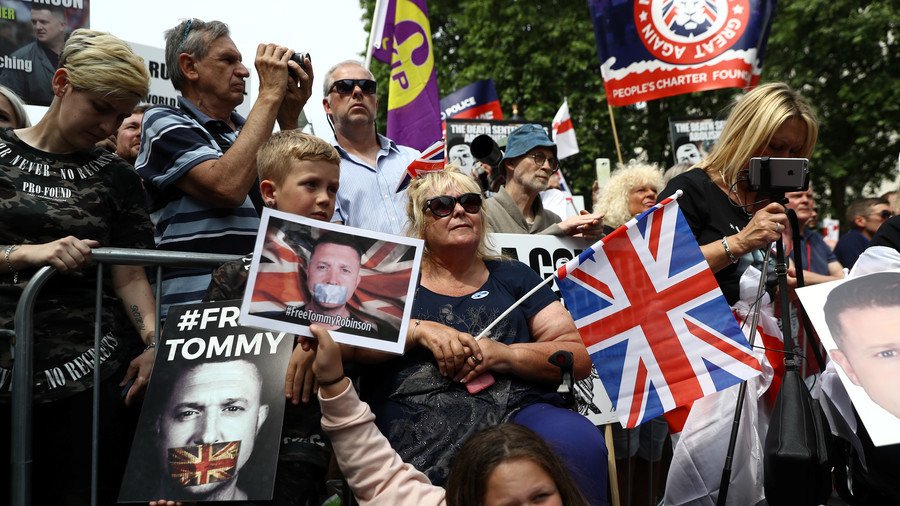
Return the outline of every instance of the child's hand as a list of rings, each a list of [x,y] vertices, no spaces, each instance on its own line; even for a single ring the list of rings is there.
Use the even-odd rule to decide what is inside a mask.
[[[320,325],[314,324],[309,327],[316,339],[315,344],[311,343],[315,348],[315,358],[312,368],[322,396],[326,398],[336,395],[345,388],[344,382],[340,381],[344,376],[340,347],[335,343],[326,329]]]
[[[301,400],[307,404],[317,391],[314,376],[312,369],[312,364],[315,357],[315,351],[308,346],[301,345],[294,348],[289,363],[285,379],[285,397],[290,400],[293,404],[298,404]]]

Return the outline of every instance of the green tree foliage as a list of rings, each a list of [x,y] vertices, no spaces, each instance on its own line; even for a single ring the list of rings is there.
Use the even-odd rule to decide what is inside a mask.
[[[526,120],[549,122],[566,96],[582,152],[563,161],[564,171],[577,192],[588,196],[595,176],[594,158],[617,158],[587,3],[575,0],[483,0],[468,2],[428,0],[441,97],[478,79],[493,78],[507,119],[515,103]],[[900,143],[897,112],[900,105],[897,36],[897,2],[890,1],[863,6],[855,0],[807,0],[779,3],[773,26],[762,81],[783,80],[802,90],[818,110],[823,125],[813,162],[814,178],[820,192],[829,187],[837,211],[844,209],[847,186],[857,192],[868,182],[879,182],[895,166]],[[613,108],[624,160],[645,152],[647,159],[666,167],[673,162],[668,139],[668,119],[694,116],[723,118],[727,107],[740,90],[728,89],[679,96],[648,102],[646,106]],[[380,103],[387,104],[388,67],[375,62],[372,69],[381,85],[379,92]],[[374,8],[375,0],[359,0],[369,14]],[[383,106],[379,124],[385,125]]]
[[[819,140],[813,160],[814,181],[820,194],[829,191],[831,205],[837,217],[842,218],[846,205],[852,198],[863,194],[866,186],[877,187],[883,179],[896,177],[900,136],[900,43],[897,39],[900,5],[895,0],[877,1],[871,3],[848,0],[805,0],[780,3],[770,39],[763,77],[784,80],[800,90],[816,108],[821,126]]]

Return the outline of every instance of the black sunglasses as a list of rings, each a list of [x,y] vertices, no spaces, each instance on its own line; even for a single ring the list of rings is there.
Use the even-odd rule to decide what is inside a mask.
[[[480,211],[482,204],[482,199],[480,194],[476,193],[466,193],[456,197],[446,195],[442,195],[430,198],[426,200],[424,210],[430,210],[434,216],[441,218],[448,216],[453,212],[457,202],[460,204],[465,212],[471,214],[475,214]]]
[[[893,216],[893,212],[889,210],[883,210],[877,213],[872,213],[874,214],[881,217],[883,219],[881,220],[886,220],[892,217]]]
[[[369,79],[342,79],[334,82],[329,92],[335,91],[342,96],[344,96],[352,94],[356,86],[359,86],[362,92],[367,95],[374,95],[376,92],[376,81]]]

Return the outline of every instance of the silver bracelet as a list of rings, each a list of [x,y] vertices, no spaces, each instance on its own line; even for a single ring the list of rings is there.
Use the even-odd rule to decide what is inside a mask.
[[[144,352],[149,351],[147,350],[155,349],[156,347],[156,342],[154,341],[152,341],[148,344],[147,344],[143,351]]]
[[[731,263],[737,263],[740,259],[734,255],[731,251],[726,236],[723,236],[721,243],[727,256]]]
[[[8,268],[13,277],[13,284],[18,284],[19,280],[18,276],[18,272],[12,265],[10,260],[11,254],[19,245],[8,245],[5,250],[5,261]]]

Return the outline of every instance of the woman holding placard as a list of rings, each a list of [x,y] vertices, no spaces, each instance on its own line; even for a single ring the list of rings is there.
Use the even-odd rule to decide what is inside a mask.
[[[538,431],[560,455],[591,504],[604,504],[606,487],[605,450],[600,432],[583,416],[558,406],[562,400],[556,392],[561,370],[547,360],[560,349],[573,354],[575,379],[585,378],[590,372],[590,360],[570,316],[549,288],[544,287],[499,322],[485,339],[474,339],[505,310],[542,280],[535,272],[520,262],[500,259],[488,252],[482,197],[477,183],[452,165],[413,180],[409,188],[410,235],[425,240],[421,280],[415,298],[405,355],[375,366],[363,377],[362,390],[377,416],[377,424],[401,456],[429,476],[434,484],[443,484],[452,461],[463,442],[482,429],[506,421],[513,421]],[[481,391],[465,387],[482,382],[488,372],[495,382]]]

